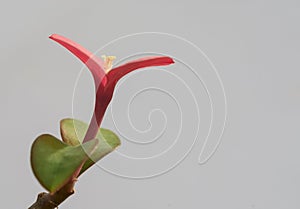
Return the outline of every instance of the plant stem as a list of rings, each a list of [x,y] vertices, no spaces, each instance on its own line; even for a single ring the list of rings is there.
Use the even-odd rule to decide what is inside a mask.
[[[74,187],[75,181],[73,180],[54,193],[53,194],[49,193],[43,192],[39,194],[35,203],[31,205],[28,209],[54,209],[58,207],[61,203],[74,193]]]

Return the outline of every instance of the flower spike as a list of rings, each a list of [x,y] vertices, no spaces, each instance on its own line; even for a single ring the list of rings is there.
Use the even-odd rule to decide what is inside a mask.
[[[95,137],[103,119],[106,110],[112,98],[116,84],[122,77],[131,72],[138,69],[147,67],[156,66],[163,66],[173,64],[174,60],[170,57],[164,56],[147,57],[138,59],[124,64],[118,67],[112,68],[112,63],[115,58],[114,56],[103,56],[104,62],[99,58],[95,56],[90,52],[78,44],[71,40],[56,34],[52,34],[49,38],[57,42],[66,48],[77,57],[88,67],[92,74],[94,78],[96,90],[96,94],[95,107],[93,115],[83,142],[87,142]]]

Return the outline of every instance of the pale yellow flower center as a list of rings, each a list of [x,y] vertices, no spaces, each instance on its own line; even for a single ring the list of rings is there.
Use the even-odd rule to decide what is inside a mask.
[[[102,57],[104,61],[104,69],[106,72],[107,74],[112,68],[113,61],[117,58],[114,56],[109,56],[103,55]]]

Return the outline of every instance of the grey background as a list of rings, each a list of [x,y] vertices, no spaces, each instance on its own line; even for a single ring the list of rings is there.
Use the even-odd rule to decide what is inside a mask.
[[[299,27],[300,3],[295,1],[121,1],[51,1],[18,1],[2,2],[0,10],[1,34],[1,118],[1,137],[2,143],[0,155],[2,160],[0,185],[1,197],[1,208],[26,208],[35,200],[37,193],[43,191],[30,170],[29,157],[30,144],[38,134],[48,132],[58,136],[58,121],[63,118],[72,116],[72,97],[75,80],[82,66],[81,63],[47,38],[52,33],[62,34],[77,41],[93,52],[108,42],[123,35],[137,32],[158,31],[179,35],[195,43],[209,56],[216,66],[222,78],[226,91],[228,103],[228,121],[220,148],[209,162],[201,166],[197,164],[200,146],[198,143],[188,157],[175,169],[162,176],[145,180],[130,180],[114,176],[96,168],[92,169],[80,179],[76,187],[76,194],[60,207],[65,208],[104,208],[108,209],[125,208],[133,209],[138,208],[204,208],[211,209],[220,208],[295,209],[300,207],[299,196],[300,189],[299,142],[298,124],[300,99],[299,70]]]

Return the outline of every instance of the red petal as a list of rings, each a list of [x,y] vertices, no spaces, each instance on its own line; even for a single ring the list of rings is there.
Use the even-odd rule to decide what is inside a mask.
[[[162,66],[172,64],[174,63],[174,60],[172,58],[165,56],[157,56],[155,57],[151,57],[141,58],[127,63],[117,67],[108,72],[107,76],[109,81],[109,82],[113,82],[114,84],[124,76],[129,73],[137,69],[154,66]]]
[[[105,74],[103,62],[102,60],[95,56],[89,51],[80,45],[71,40],[67,38],[57,34],[52,34],[49,38],[55,41],[63,46],[67,49],[73,54],[77,57],[88,67],[92,74],[94,78],[96,87],[97,88]]]

